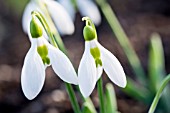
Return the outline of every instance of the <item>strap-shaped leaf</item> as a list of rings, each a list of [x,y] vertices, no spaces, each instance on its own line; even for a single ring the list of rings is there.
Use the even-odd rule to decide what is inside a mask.
[[[105,107],[106,109],[106,113],[116,113],[117,111],[117,104],[116,97],[113,85],[111,83],[107,83],[109,84],[106,84],[106,93],[105,97],[106,99],[105,98],[106,102],[105,101],[106,105]]]
[[[82,113],[97,113],[97,112],[90,98],[86,98],[88,99],[85,99],[85,101],[83,105]]]

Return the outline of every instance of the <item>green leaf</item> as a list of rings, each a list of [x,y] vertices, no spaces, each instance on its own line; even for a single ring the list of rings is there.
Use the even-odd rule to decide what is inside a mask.
[[[138,84],[133,80],[127,76],[127,86],[125,88],[121,89],[126,93],[133,98],[134,98],[145,103],[150,104],[151,100],[150,95],[151,97],[150,91],[144,87]]]
[[[154,33],[152,35],[150,48],[149,59],[149,68],[150,84],[150,90],[152,90],[154,95],[158,90],[158,89],[161,84],[161,82],[165,76],[165,67],[164,52],[162,42],[159,35],[160,34]],[[170,90],[168,86],[167,85],[167,89],[166,87],[163,94],[162,93],[162,97],[161,101],[163,105],[162,104],[164,110],[170,111],[169,105],[170,103],[170,99],[169,94],[170,96]]]
[[[17,16],[21,17],[24,9],[26,6],[26,4],[30,1],[28,0],[5,0],[4,4],[5,2],[5,6],[6,4],[8,8],[9,6],[10,10],[12,10],[16,15],[17,13]]]
[[[149,70],[148,68],[150,79],[150,88],[153,92],[154,94],[157,91],[163,78],[165,75],[165,68],[164,53],[162,44],[159,34],[155,33],[153,33],[151,37],[150,51],[149,54]]]
[[[109,84],[106,84],[106,93],[105,97],[106,99],[105,98],[106,102],[105,101],[106,105],[105,107],[106,109],[106,113],[116,113],[117,111],[117,104],[116,97],[113,85],[111,83],[107,83]]]
[[[85,99],[85,102],[83,104],[83,106],[82,113],[97,113],[97,112],[90,98]]]

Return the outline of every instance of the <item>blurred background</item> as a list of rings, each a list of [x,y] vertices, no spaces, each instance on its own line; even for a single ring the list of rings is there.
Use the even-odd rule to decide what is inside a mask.
[[[46,81],[43,89],[36,99],[31,101],[27,100],[22,92],[20,83],[21,71],[23,64],[24,58],[30,46],[30,42],[26,34],[23,32],[21,22],[24,9],[29,0],[0,0],[0,113],[73,113],[72,108],[67,94],[65,88],[64,84],[54,73],[51,67],[47,68],[46,73]],[[152,33],[155,32],[159,33],[161,37],[163,45],[165,58],[165,63],[166,73],[170,73],[170,15],[170,0],[107,0],[115,12],[131,43],[140,59],[145,72],[148,73],[148,52],[150,40]],[[113,53],[119,60],[124,68],[126,74],[135,80],[135,77],[131,67],[120,45],[111,30],[103,14],[101,12],[102,18],[102,22],[97,28],[98,34],[98,38],[101,44]],[[61,36],[68,51],[70,60],[71,60],[75,68],[77,69],[84,50],[84,41],[82,33],[84,22],[80,21],[82,17],[77,12],[75,22],[75,31],[73,35],[65,36]],[[118,106],[118,110],[123,113],[146,113],[149,106],[129,96],[123,92],[116,85],[115,87],[117,98]],[[99,105],[96,91],[93,90],[92,99],[96,108],[98,109]],[[103,78],[105,83],[110,82],[108,78],[104,74]],[[80,95],[77,93],[78,100],[81,103]],[[156,52],[159,54],[159,51]]]

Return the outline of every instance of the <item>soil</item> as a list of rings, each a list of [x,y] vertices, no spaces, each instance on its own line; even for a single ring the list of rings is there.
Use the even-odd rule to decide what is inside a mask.
[[[6,5],[5,1],[0,1],[0,113],[73,113],[69,99],[65,89],[64,83],[55,75],[51,67],[47,68],[46,73],[47,73],[46,80],[44,87],[40,94],[37,98],[32,101],[28,101],[24,96],[22,92],[20,83],[21,71],[24,59],[25,56],[30,46],[30,43],[26,34],[23,33],[21,25],[21,14],[16,13],[14,10]],[[147,72],[148,62],[148,54],[150,39],[151,34],[155,32],[159,33],[163,42],[164,49],[165,53],[166,72],[170,74],[170,50],[169,52],[170,44],[170,11],[169,0],[164,1],[160,0],[147,0],[149,1],[141,0],[128,0],[124,1],[116,0],[108,0],[112,7],[115,11],[118,18],[128,36],[131,43],[138,55],[146,72]],[[124,67],[125,73],[135,79],[134,73],[131,68],[125,55],[104,17],[103,16],[101,25],[97,27],[98,35],[99,40],[101,44],[113,53],[120,61],[123,67]],[[82,31],[84,24],[81,20],[79,12],[76,16],[75,24],[76,30],[74,34],[70,36],[62,36],[65,45],[68,51],[70,59],[75,67],[76,68],[78,67],[84,48],[84,42],[82,34]],[[149,107],[131,98],[125,94],[116,86],[115,86],[119,111],[123,113],[146,113]],[[92,95],[92,99],[95,105],[98,110],[98,100],[96,91],[94,91]],[[104,74],[104,82],[110,82]],[[81,103],[80,96],[78,92],[76,94],[80,103]]]

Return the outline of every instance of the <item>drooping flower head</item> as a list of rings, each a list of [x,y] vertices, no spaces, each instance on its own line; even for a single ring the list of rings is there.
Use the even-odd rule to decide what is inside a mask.
[[[68,13],[69,13],[73,20],[75,20],[76,9],[78,9],[78,10],[82,16],[86,16],[90,17],[92,21],[93,21],[95,25],[99,25],[101,22],[101,16],[99,10],[97,6],[93,1],[94,0],[58,0],[59,3],[64,6]],[[73,7],[74,6],[76,7]]]
[[[63,6],[58,3],[57,1],[53,0],[30,0],[30,1],[27,5],[24,11],[22,19],[22,24],[24,32],[27,33],[27,29],[29,25],[28,22],[29,21],[31,20],[31,12],[34,10],[38,11],[42,13],[44,17],[48,17],[50,15],[46,14],[49,12],[49,13],[53,20],[60,34],[65,35],[71,35],[74,31],[74,26],[73,22],[71,18]],[[45,6],[45,10],[44,8]]]
[[[102,46],[98,41],[97,39],[97,35],[95,27],[92,21],[87,17],[85,17],[82,19],[86,21],[86,25],[84,28],[83,33],[85,41],[85,50],[82,57],[78,70],[78,78],[80,90],[82,94],[84,97],[88,97],[92,92],[94,88],[96,83],[101,76],[104,68],[104,70],[112,82],[121,87],[125,87],[127,82],[126,79],[126,77],[123,69],[120,63],[116,57],[109,51]]]
[[[30,26],[28,30],[29,36],[31,42],[31,46],[25,58],[24,63],[22,70],[21,77],[21,85],[25,96],[30,100],[34,99],[39,93],[41,90],[43,86],[45,79],[45,71],[46,67],[52,65],[52,67],[54,71],[63,81],[77,85],[78,83],[78,81],[76,73],[70,61],[64,53],[60,51],[60,50],[49,43],[43,36],[43,29],[39,22],[37,18],[33,16],[31,22],[30,21]]]

